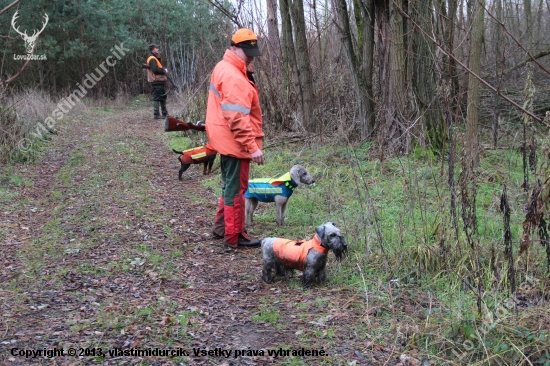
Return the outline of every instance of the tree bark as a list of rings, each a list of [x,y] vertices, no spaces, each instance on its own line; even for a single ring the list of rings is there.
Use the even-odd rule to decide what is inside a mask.
[[[355,11],[355,15],[358,31],[358,38],[355,42],[353,41],[346,0],[333,0],[333,8],[335,12],[335,21],[338,27],[345,53],[348,66],[352,80],[355,93],[359,103],[359,120],[361,135],[361,140],[366,140],[371,137],[375,119],[375,110],[373,94],[373,80],[374,40],[374,0],[354,0]],[[358,46],[357,53],[354,47],[354,43]]]
[[[436,77],[433,71],[435,68],[433,55],[435,54],[435,48],[433,42],[427,40],[421,32],[417,30],[413,30],[409,54],[412,59],[410,64],[414,66],[409,68],[414,71],[413,76],[414,80],[411,84],[415,86],[415,94],[418,105],[418,116],[421,118],[425,128],[428,141],[432,147],[439,150],[443,148],[443,144],[445,131],[445,124],[441,122],[444,120],[439,103],[436,98]],[[432,0],[427,0],[415,3],[409,14],[418,14],[419,21],[423,22],[423,28],[428,29],[434,22],[431,9],[433,5]],[[444,37],[445,32],[441,30],[441,37]]]
[[[467,159],[472,165],[472,169],[478,168],[479,160],[479,112],[480,90],[480,81],[470,73],[468,79],[468,92],[467,119],[465,149]],[[484,36],[484,14],[485,0],[479,0],[475,2],[470,50],[469,69],[479,76],[481,68],[481,58]]]
[[[277,58],[281,55],[280,42],[278,22],[277,9],[277,0],[267,0],[267,16],[268,38],[268,47],[270,55]]]
[[[407,89],[405,85],[406,69],[404,51],[404,44],[403,18],[393,1],[381,0],[375,0],[376,12],[376,20],[378,27],[378,56],[380,80],[380,97],[381,101],[380,124],[378,136],[380,151],[380,158],[383,159],[387,148],[392,153],[404,153],[407,144],[403,137],[409,116],[406,106]],[[398,5],[402,7],[402,2],[398,0]]]
[[[314,102],[313,84],[312,79],[310,62],[307,44],[306,31],[303,4],[303,0],[280,0],[280,9],[282,22],[283,46],[283,56],[285,68],[285,77],[284,81],[285,85],[289,85],[292,79],[294,95],[297,99],[299,104],[296,114],[296,121],[299,128],[304,129],[309,132],[314,132],[316,125],[313,118]],[[289,93],[287,102],[291,102],[291,93]]]
[[[300,90],[299,97],[301,104],[301,110],[298,117],[308,132],[315,132],[317,125],[313,117],[314,105],[314,97],[312,77],[311,67],[308,49],[305,21],[304,15],[303,0],[291,0],[290,11],[292,18],[294,38],[296,43],[295,48],[297,63],[298,81]]]
[[[288,105],[292,105],[291,101],[296,94],[300,93],[297,74],[297,67],[292,30],[292,22],[290,14],[289,1],[291,0],[280,0],[280,9],[282,24],[282,40],[283,62],[283,87],[286,92],[285,97],[285,103]]]

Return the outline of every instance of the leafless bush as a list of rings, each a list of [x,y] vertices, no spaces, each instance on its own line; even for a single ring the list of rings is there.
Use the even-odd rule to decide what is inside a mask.
[[[28,139],[33,129],[47,117],[52,112],[55,107],[49,96],[41,91],[35,90],[29,90],[16,94],[8,96],[7,90],[4,88],[0,90],[0,162],[5,163],[9,161],[19,152],[21,147],[20,142],[24,139]]]
[[[30,89],[19,94],[17,94],[12,98],[13,102],[17,107],[17,111],[18,119],[22,119],[27,120],[23,123],[30,123],[32,128],[35,123],[41,122],[56,108],[50,96],[46,93],[42,91],[34,89]]]
[[[18,141],[19,141],[18,136],[22,135],[22,131],[17,125],[17,117],[14,105],[9,103],[5,94],[6,92],[4,87],[0,91],[0,119],[1,123],[0,128],[0,162],[4,163],[8,160],[16,146]]]
[[[206,116],[206,107],[208,95],[209,78],[205,78],[203,82],[193,88],[185,89],[178,93],[174,91],[169,94],[168,106],[169,106],[169,115],[179,116],[179,119],[191,122],[204,121]]]

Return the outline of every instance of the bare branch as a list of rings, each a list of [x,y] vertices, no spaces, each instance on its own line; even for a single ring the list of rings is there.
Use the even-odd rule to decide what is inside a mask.
[[[31,60],[36,48],[37,42],[36,42],[33,47],[31,52],[27,55],[28,57],[27,59],[18,72],[14,75],[8,79],[3,81],[1,79],[0,81],[0,85],[4,85],[16,79],[24,70],[28,64],[30,60]]]
[[[545,51],[540,52],[533,56],[529,55],[531,57],[530,58],[525,60],[514,66],[506,70],[505,73],[507,73],[515,70],[525,65],[529,62],[533,60],[533,59],[537,59],[545,56],[550,55],[550,49]],[[540,66],[541,65],[537,63],[537,65],[539,65]]]
[[[207,2],[208,3],[216,8],[226,16],[235,24],[240,28],[243,28],[238,19],[238,16],[232,13],[231,11],[224,7],[223,3],[222,5],[218,0],[206,0]]]
[[[15,1],[5,7],[4,9],[0,10],[0,15],[18,3],[19,3],[20,0],[15,0]]]
[[[546,55],[546,54],[550,54],[550,51],[544,51],[549,52],[541,56],[535,57],[537,56],[532,56],[528,50],[524,48],[522,44],[510,33],[506,27],[503,22],[496,18],[489,12],[486,7],[485,10],[489,16],[499,24],[504,30],[525,53],[529,56],[530,60],[527,60],[506,71],[511,71],[516,69],[522,66],[531,60],[541,69],[550,75],[550,71],[546,69],[546,68],[536,61],[536,59]]]

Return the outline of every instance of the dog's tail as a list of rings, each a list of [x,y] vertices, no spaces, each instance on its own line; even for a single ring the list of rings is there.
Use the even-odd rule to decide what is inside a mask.
[[[183,152],[182,151],[178,151],[174,149],[172,149],[173,152],[177,154],[183,154]]]

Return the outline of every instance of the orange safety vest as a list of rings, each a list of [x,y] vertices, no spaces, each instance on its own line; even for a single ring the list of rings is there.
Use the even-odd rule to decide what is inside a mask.
[[[180,157],[180,161],[184,164],[191,164],[202,163],[208,161],[209,157],[216,154],[216,151],[212,150],[208,143],[206,146],[202,146],[186,150],[185,149]]]
[[[167,81],[167,76],[164,74],[155,74],[149,67],[147,70],[147,80],[149,83]],[[157,64],[157,67],[162,69],[163,68],[161,63],[159,59],[153,55],[150,55],[146,61],[148,65],[152,57],[153,58],[154,58]]]
[[[273,244],[273,249],[275,254],[282,264],[286,267],[303,271],[306,258],[310,250],[315,250],[325,255],[328,253],[328,249],[321,246],[321,241],[315,234],[312,240],[306,241],[293,241],[288,239],[278,238]]]
[[[208,139],[214,150],[223,155],[230,156],[241,159],[250,159],[251,154],[262,148],[262,139],[264,135],[262,128],[262,118],[258,90],[254,83],[249,80],[246,73],[246,63],[230,50],[226,50],[223,58],[215,67],[212,73],[208,99],[206,118],[206,128]]]

